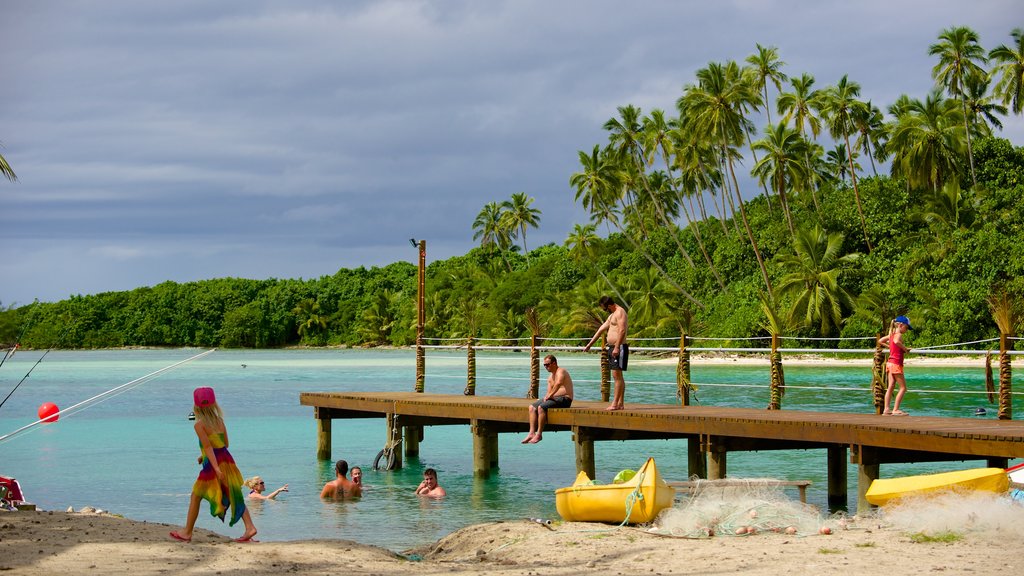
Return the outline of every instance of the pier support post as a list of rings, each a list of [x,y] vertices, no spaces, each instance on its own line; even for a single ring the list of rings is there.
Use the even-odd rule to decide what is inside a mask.
[[[493,462],[497,462],[497,433],[490,429],[487,422],[482,420],[472,419],[470,423],[471,432],[473,436],[473,455],[474,477],[479,478],[489,478]]]
[[[407,457],[419,457],[419,444],[423,437],[423,426],[403,426],[404,434],[404,455]]]
[[[594,442],[590,431],[586,428],[577,426],[573,426],[572,430],[575,447],[577,473],[583,471],[593,480],[596,474],[594,452]]]
[[[717,442],[713,437],[709,437],[706,451],[707,455],[707,479],[712,480],[725,479],[727,474],[727,452],[725,447]]]
[[[688,478],[696,477],[702,479],[707,479],[707,463],[706,454],[703,450],[699,436],[692,436],[687,438]]]
[[[872,482],[880,477],[880,467],[876,450],[874,448],[866,446],[856,446],[856,459],[858,463],[857,510],[857,514],[865,514],[871,511],[873,507],[865,498],[866,493]]]
[[[325,416],[318,407],[314,411],[317,419],[317,437],[318,441],[317,448],[317,460],[331,460],[331,448],[332,420],[329,416]]]
[[[832,446],[827,449],[827,474],[828,506],[830,512],[847,509],[848,505],[847,455],[846,446]]]
[[[398,423],[398,415],[389,412],[386,416],[386,446],[390,446],[394,448],[394,458],[395,462],[393,470],[397,470],[403,467],[402,451],[398,447],[402,439],[402,430]]]

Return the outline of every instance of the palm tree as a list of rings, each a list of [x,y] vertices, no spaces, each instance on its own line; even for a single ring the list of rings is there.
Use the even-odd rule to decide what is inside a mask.
[[[819,333],[824,336],[837,333],[842,323],[842,310],[852,308],[852,297],[840,283],[843,269],[853,264],[859,257],[858,253],[841,254],[843,235],[838,233],[827,234],[819,225],[809,229],[800,229],[794,240],[794,253],[780,255],[778,259],[782,268],[789,272],[779,282],[779,295],[795,297],[789,317],[809,328],[817,325]]]
[[[570,256],[576,261],[588,261],[621,302],[628,307],[628,303],[616,287],[603,272],[595,261],[596,246],[600,239],[596,235],[596,225],[591,223],[585,225],[575,224],[573,230],[565,240],[564,245],[569,251]]]
[[[863,151],[870,161],[873,173],[877,177],[878,175],[874,160],[879,154],[883,155],[879,160],[884,160],[884,139],[885,132],[882,111],[868,100],[863,106],[854,110],[853,121],[858,133],[855,143],[855,148]]]
[[[510,200],[504,201],[502,205],[503,213],[501,218],[506,229],[512,231],[513,236],[522,236],[524,256],[527,254],[526,233],[527,226],[537,228],[540,220],[541,210],[530,207],[534,201],[534,197],[528,197],[523,191],[512,195]]]
[[[825,92],[823,98],[823,114],[827,120],[830,132],[833,138],[843,137],[847,154],[849,167],[857,206],[868,251],[873,249],[867,231],[866,221],[860,196],[856,173],[854,168],[853,151],[849,139],[850,134],[855,131],[854,116],[864,104],[856,99],[860,93],[860,86],[855,82],[851,82],[845,74],[836,85],[828,88]]]
[[[583,206],[591,215],[592,219],[598,222],[609,222],[617,213],[617,198],[614,191],[618,188],[620,178],[618,169],[615,163],[609,160],[609,153],[596,144],[590,154],[578,150],[578,157],[584,170],[571,175],[570,184],[576,191],[575,200],[581,202]]]
[[[850,174],[850,164],[848,160],[849,155],[846,148],[846,145],[840,142],[836,144],[834,148],[825,154],[824,164],[823,168],[827,171],[832,180],[846,184],[848,175]],[[861,168],[860,164],[855,161],[859,154],[853,153],[854,160],[853,166],[856,170]]]
[[[965,124],[968,159],[973,183],[977,185],[974,167],[970,129],[967,124],[969,116],[967,110],[965,91],[967,79],[972,76],[984,76],[986,73],[979,64],[987,61],[986,53],[979,43],[978,34],[968,27],[954,27],[941,31],[938,42],[929,47],[929,55],[938,56],[940,60],[933,69],[932,74],[938,85],[944,87],[950,95],[961,100],[963,108],[963,119]]]
[[[473,222],[474,235],[473,240],[480,240],[481,248],[489,250],[497,249],[509,270],[511,271],[511,265],[508,261],[505,254],[511,243],[511,236],[508,228],[503,206],[493,201],[485,204]]]
[[[10,166],[5,158],[0,153],[0,174],[6,177],[9,181],[13,182],[17,182],[17,177],[13,170]]]
[[[806,140],[807,136],[805,127],[809,128],[813,139],[816,140],[821,131],[821,119],[815,114],[820,110],[822,105],[820,92],[811,88],[815,80],[813,76],[805,73],[799,78],[790,78],[790,83],[793,88],[793,92],[780,93],[777,102],[777,111],[784,116],[783,121],[787,123],[792,121],[802,137]],[[804,157],[810,179],[810,189],[816,212],[821,212],[817,197],[817,179],[811,164],[810,149]]]
[[[991,73],[993,77],[997,74],[1001,76],[995,88],[995,93],[1002,98],[1003,105],[1010,105],[1013,112],[1019,115],[1024,111],[1024,28],[1016,28],[1010,33],[1014,41],[1013,46],[1000,45],[989,52],[988,58],[996,64]]]
[[[787,75],[780,70],[786,64],[779,59],[778,50],[775,46],[766,48],[756,43],[757,53],[746,57],[746,62],[752,65],[755,72],[755,86],[759,92],[763,92],[765,109],[767,116],[768,123],[772,124],[767,87],[769,82],[776,86],[777,91],[781,93],[781,82],[788,79]]]
[[[677,105],[685,117],[694,124],[695,130],[714,143],[720,152],[719,160],[729,173],[740,209],[744,226],[762,273],[762,277],[770,293],[772,289],[767,269],[748,220],[734,168],[735,147],[744,141],[746,128],[749,122],[744,115],[745,110],[758,101],[759,97],[750,84],[743,79],[739,66],[731,61],[726,64],[712,63],[697,72],[699,84],[687,86]]]
[[[1007,115],[1007,107],[997,102],[994,94],[989,93],[988,88],[991,80],[987,77],[974,76],[967,79],[964,95],[969,121],[972,131],[983,136],[991,136],[993,126],[1001,130],[1002,124],[995,114]]]
[[[935,91],[923,102],[916,100],[907,101],[892,127],[887,148],[892,155],[892,175],[905,177],[910,187],[928,187],[935,191],[939,190],[946,181],[956,176],[963,149],[964,129],[961,113],[954,101],[945,99],[940,92]]]
[[[326,317],[320,314],[320,306],[318,302],[311,298],[306,298],[298,303],[291,312],[298,317],[298,326],[297,330],[300,337],[306,337],[307,335],[314,337],[327,328],[328,323]]]
[[[790,128],[783,122],[765,128],[765,138],[753,143],[753,148],[765,152],[765,156],[755,164],[751,174],[759,177],[761,184],[769,182],[779,196],[781,204],[791,236],[795,234],[792,216],[786,194],[788,189],[798,189],[808,179],[807,168],[804,159],[807,153],[807,143],[794,128]]]

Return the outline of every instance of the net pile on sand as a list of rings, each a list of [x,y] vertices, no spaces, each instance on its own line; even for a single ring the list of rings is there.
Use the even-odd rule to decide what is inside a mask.
[[[691,497],[662,512],[654,523],[651,531],[667,535],[696,538],[718,536],[745,536],[765,532],[778,532],[793,535],[821,534],[824,527],[830,530],[845,526],[846,518],[840,515],[824,519],[815,507],[789,499],[776,479],[731,479],[728,486],[716,485],[714,481],[698,480]]]
[[[960,534],[990,534],[1006,537],[1024,538],[1024,504],[1004,494],[966,490],[962,491],[946,491],[905,498],[892,502],[879,510],[878,517],[885,525],[911,533],[919,533],[934,536],[949,532]]]

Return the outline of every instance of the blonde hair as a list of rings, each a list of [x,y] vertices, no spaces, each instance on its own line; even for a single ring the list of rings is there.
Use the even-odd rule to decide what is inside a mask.
[[[245,480],[243,484],[247,487],[251,489],[255,490],[255,487],[259,484],[262,479],[261,477],[257,475],[249,479]]]
[[[197,421],[201,423],[209,429],[218,430],[223,427],[223,414],[221,409],[217,403],[204,406],[194,406],[193,412]]]

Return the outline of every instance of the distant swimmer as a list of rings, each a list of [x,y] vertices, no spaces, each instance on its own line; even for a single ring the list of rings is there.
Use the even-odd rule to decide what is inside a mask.
[[[602,333],[607,331],[608,353],[611,371],[615,383],[613,401],[605,410],[622,410],[624,406],[624,395],[625,385],[623,373],[627,368],[629,351],[626,342],[628,327],[628,318],[625,309],[617,304],[608,296],[602,296],[599,301],[599,306],[605,311],[609,313],[607,320],[601,325],[583,350],[588,351]]]
[[[546,392],[543,397],[530,405],[529,410],[530,429],[527,436],[521,443],[539,443],[542,439],[542,433],[547,420],[547,411],[552,408],[570,408],[573,398],[573,385],[572,380],[567,370],[558,366],[557,360],[554,355],[549,355],[544,358],[543,365],[549,373]]]

